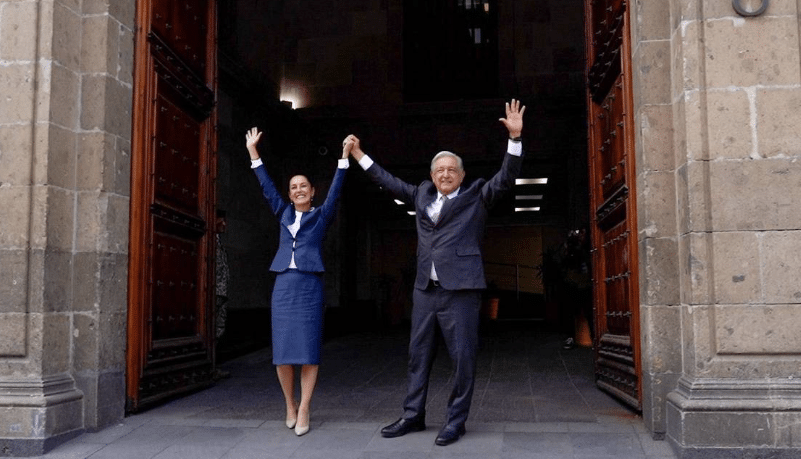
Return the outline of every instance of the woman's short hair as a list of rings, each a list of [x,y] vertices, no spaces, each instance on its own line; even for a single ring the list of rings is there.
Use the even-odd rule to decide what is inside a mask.
[[[462,160],[459,156],[452,152],[448,151],[441,151],[435,155],[431,162],[431,171],[433,172],[435,168],[435,164],[438,159],[445,157],[452,157],[456,159],[459,170],[464,170]]]

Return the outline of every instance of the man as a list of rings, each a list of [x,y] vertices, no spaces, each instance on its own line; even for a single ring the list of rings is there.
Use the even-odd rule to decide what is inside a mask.
[[[465,173],[461,158],[450,152],[439,152],[431,162],[430,179],[416,186],[404,182],[385,171],[362,151],[358,137],[349,135],[343,143],[374,182],[383,187],[399,199],[415,206],[418,237],[417,272],[413,294],[413,306],[408,365],[409,385],[402,418],[382,429],[382,436],[390,438],[425,429],[425,407],[430,373],[436,350],[436,326],[440,327],[450,356],[455,366],[455,382],[448,403],[447,421],[435,440],[436,445],[444,446],[457,441],[464,433],[474,387],[481,289],[486,288],[481,251],[481,245],[489,209],[513,184],[522,166],[522,119],[525,108],[513,99],[506,107],[506,118],[501,118],[509,133],[508,149],[499,172],[488,181],[479,179],[462,188]]]

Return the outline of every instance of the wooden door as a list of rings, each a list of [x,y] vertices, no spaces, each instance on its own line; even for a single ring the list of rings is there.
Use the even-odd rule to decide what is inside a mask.
[[[214,360],[213,307],[213,256],[215,152],[215,70],[215,0],[137,0],[137,17],[133,116],[127,371],[127,411],[135,411],[168,397],[201,387],[211,382]]]
[[[595,368],[597,385],[637,409],[641,409],[641,372],[639,334],[639,298],[638,289],[635,175],[633,131],[629,14],[629,0],[585,0],[586,24],[588,101],[589,169],[595,327]]]

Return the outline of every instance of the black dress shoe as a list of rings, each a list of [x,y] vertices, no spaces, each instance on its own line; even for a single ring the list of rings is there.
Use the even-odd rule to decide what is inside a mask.
[[[399,437],[411,432],[417,432],[425,430],[426,426],[423,418],[418,418],[408,419],[400,418],[395,422],[383,428],[381,432],[382,437],[389,438]]]
[[[439,446],[445,446],[453,443],[457,441],[460,437],[464,435],[466,431],[464,426],[463,425],[459,426],[447,426],[443,427],[438,434],[435,440],[435,444]]]

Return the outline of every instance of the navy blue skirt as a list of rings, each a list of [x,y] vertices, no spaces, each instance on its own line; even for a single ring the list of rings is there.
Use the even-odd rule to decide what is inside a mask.
[[[320,351],[322,343],[324,299],[323,293],[324,284],[322,275],[294,270],[290,270],[277,274],[272,297],[272,306],[271,310],[272,324],[273,365],[300,365],[305,364],[318,365],[320,361]]]

